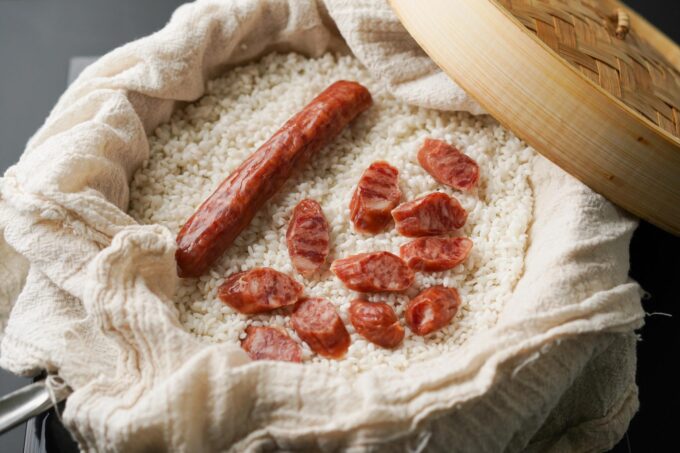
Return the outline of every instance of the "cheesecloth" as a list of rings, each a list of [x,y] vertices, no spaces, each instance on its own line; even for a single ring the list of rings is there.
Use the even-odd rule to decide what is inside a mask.
[[[140,226],[126,214],[131,176],[149,154],[146,135],[169,117],[175,106],[201,97],[207,79],[271,51],[295,51],[312,56],[346,47],[400,98],[410,103],[438,109],[483,113],[479,106],[453,84],[417,46],[384,1],[205,0],[179,7],[163,30],[114,50],[86,69],[62,96],[39,131],[31,138],[20,161],[8,170],[0,182],[0,311],[9,315],[2,342],[1,367],[28,376],[45,369],[62,377],[72,389],[62,417],[84,451],[182,451],[303,449],[487,451],[595,451],[609,448],[622,436],[638,405],[635,381],[635,329],[642,325],[641,289],[628,279],[628,246],[636,221],[541,157],[535,160],[532,181],[536,197],[525,270],[496,327],[477,337],[448,357],[411,366],[406,372],[363,373],[349,380],[309,365],[251,362],[237,346],[203,344],[180,327],[172,299],[175,284],[174,237],[164,226]]]

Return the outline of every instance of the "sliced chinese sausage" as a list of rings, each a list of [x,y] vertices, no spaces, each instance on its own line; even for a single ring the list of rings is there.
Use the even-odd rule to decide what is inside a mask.
[[[400,247],[400,255],[410,268],[419,271],[442,271],[451,269],[464,261],[471,251],[473,244],[472,240],[464,237],[421,237],[413,240],[405,244]]]
[[[404,291],[413,284],[415,277],[413,272],[400,257],[388,252],[374,252],[372,253],[363,253],[336,260],[331,265],[331,271],[350,289],[361,292]]]
[[[350,204],[350,218],[357,232],[376,234],[385,229],[392,221],[390,211],[398,205],[402,195],[398,185],[398,170],[386,162],[379,161],[371,164],[363,173],[353,194]]]
[[[421,292],[407,304],[405,312],[405,320],[410,329],[417,335],[426,335],[447,326],[456,314],[461,303],[457,290],[441,286],[434,286]]]
[[[465,224],[468,214],[456,199],[442,192],[436,192],[420,198],[401,204],[391,212],[396,224],[397,231],[402,235],[409,237],[434,236],[448,233],[460,228]]]
[[[329,232],[329,227],[320,205],[314,200],[306,199],[298,203],[293,212],[286,235],[287,245],[292,264],[300,274],[307,277],[315,273],[324,263],[329,252],[330,237]]]
[[[241,346],[252,360],[277,360],[293,362],[301,362],[301,350],[299,345],[286,333],[279,329],[271,327],[261,327],[249,326],[246,330],[247,337],[241,342]]]
[[[434,179],[440,183],[459,190],[469,190],[477,184],[479,177],[479,166],[473,159],[460,151],[455,147],[443,141],[427,138],[420,149],[417,157],[420,164]]]
[[[252,314],[266,312],[285,306],[295,304],[303,293],[303,286],[287,275],[270,268],[263,267],[233,274],[227,278],[223,284],[218,288],[218,297],[225,303],[241,313]]]
[[[351,302],[349,310],[350,321],[357,332],[371,342],[384,348],[393,348],[399,345],[402,341],[404,337],[404,329],[400,324],[394,310],[388,304],[381,302],[371,302],[361,299],[356,299]]]
[[[321,298],[307,298],[298,303],[291,317],[291,325],[300,338],[307,343],[314,352],[327,358],[340,358],[344,356],[350,345],[350,337],[343,322],[337,313],[333,304],[328,300]]]

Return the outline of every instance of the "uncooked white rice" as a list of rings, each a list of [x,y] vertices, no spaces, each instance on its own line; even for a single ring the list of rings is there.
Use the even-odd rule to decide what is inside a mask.
[[[356,80],[369,88],[376,103],[331,144],[317,154],[305,170],[297,173],[265,207],[206,276],[183,280],[175,297],[182,325],[188,330],[206,341],[238,343],[249,324],[283,326],[291,336],[299,341],[284,314],[242,315],[220,302],[215,293],[226,275],[259,266],[269,266],[294,276],[305,286],[307,295],[326,297],[336,305],[351,334],[352,344],[345,359],[339,361],[320,358],[303,343],[304,360],[334,367],[343,372],[355,372],[384,365],[403,370],[409,364],[459,347],[476,334],[492,327],[522,273],[529,226],[532,218],[533,195],[528,176],[533,150],[489,117],[443,112],[410,106],[392,97],[354,57],[328,54],[314,60],[295,54],[272,54],[253,64],[235,68],[225,76],[209,83],[205,97],[175,114],[150,137],[151,156],[132,182],[130,214],[141,223],[160,223],[176,233],[193,211],[229,173],[295,113],[332,82],[341,79]],[[416,284],[404,295],[373,294],[369,299],[389,302],[403,321],[405,302],[419,290],[437,284],[458,288],[464,305],[450,326],[427,337],[414,336],[407,328],[404,343],[396,350],[382,350],[357,335],[348,321],[347,306],[358,294],[348,290],[326,268],[323,274],[307,281],[294,272],[287,252],[285,234],[291,210],[303,197],[319,200],[331,227],[331,257],[342,257],[361,252],[386,250],[398,254],[399,246],[408,240],[392,230],[371,237],[353,232],[348,217],[348,206],[354,187],[365,168],[375,160],[386,160],[400,170],[400,185],[406,201],[437,190],[456,196],[469,213],[467,223],[460,233],[474,240],[473,251],[465,263],[449,271],[438,273],[417,273]],[[482,172],[477,190],[463,194],[438,184],[417,164],[416,152],[426,137],[439,138],[455,145],[478,162]]]

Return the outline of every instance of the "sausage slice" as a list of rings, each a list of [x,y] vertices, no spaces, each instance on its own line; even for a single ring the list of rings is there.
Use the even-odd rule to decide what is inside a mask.
[[[419,151],[417,157],[420,164],[431,176],[440,183],[459,190],[469,190],[477,184],[479,177],[479,166],[474,160],[453,146],[440,140],[432,139],[427,138]]]
[[[461,237],[422,237],[411,241],[405,244],[400,247],[400,254],[403,259],[411,269],[419,271],[442,271],[451,269],[464,261],[467,257],[472,249],[473,243],[469,238]]]
[[[308,298],[300,301],[291,317],[291,325],[301,339],[307,343],[314,352],[327,358],[340,358],[344,356],[350,345],[350,337],[333,304],[328,300],[321,298]]]
[[[397,316],[391,306],[383,302],[371,302],[361,299],[357,299],[352,301],[349,309],[350,321],[357,332],[359,334],[371,342],[381,347],[390,349],[394,348],[400,344],[404,337],[404,329],[399,322]]]
[[[400,257],[388,252],[375,252],[373,253],[363,253],[336,260],[331,264],[331,271],[349,288],[356,291],[365,292],[398,291],[404,291],[413,284],[415,277],[414,273]]]
[[[457,290],[441,286],[434,286],[421,292],[406,305],[405,318],[407,324],[414,333],[418,335],[426,335],[447,326],[456,314],[461,303]]]
[[[295,304],[303,293],[303,286],[287,275],[270,268],[263,267],[233,274],[227,278],[223,284],[218,288],[218,297],[225,303],[241,313],[248,314],[267,312],[285,306]]]
[[[402,236],[413,237],[440,235],[448,233],[460,228],[465,224],[468,214],[456,199],[442,192],[436,192],[417,199],[403,203],[392,211],[392,215],[395,221],[397,230]]]
[[[288,228],[286,236],[288,251],[294,268],[302,275],[307,277],[313,274],[322,267],[329,252],[330,236],[328,223],[318,202],[310,199],[303,199],[294,209]]]
[[[350,204],[350,218],[357,232],[375,234],[380,232],[386,228],[392,220],[390,213],[399,203],[402,195],[398,185],[398,170],[386,162],[378,161],[370,165],[363,173],[353,194]]]
[[[252,360],[276,360],[294,362],[298,363],[301,362],[301,350],[299,345],[286,333],[279,329],[271,327],[261,327],[249,326],[246,330],[247,337],[241,342],[241,346]]]

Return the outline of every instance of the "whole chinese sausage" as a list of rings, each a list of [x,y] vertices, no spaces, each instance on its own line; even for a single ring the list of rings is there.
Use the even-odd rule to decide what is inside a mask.
[[[303,167],[313,154],[331,141],[355,118],[372,105],[372,98],[367,89],[358,83],[349,81],[338,81],[331,85],[314,99],[300,112],[287,121],[278,131],[224,180],[187,221],[178,233],[176,257],[179,277],[197,277],[202,275],[228,248],[243,229],[247,227],[261,206],[278,191],[296,168]]]

